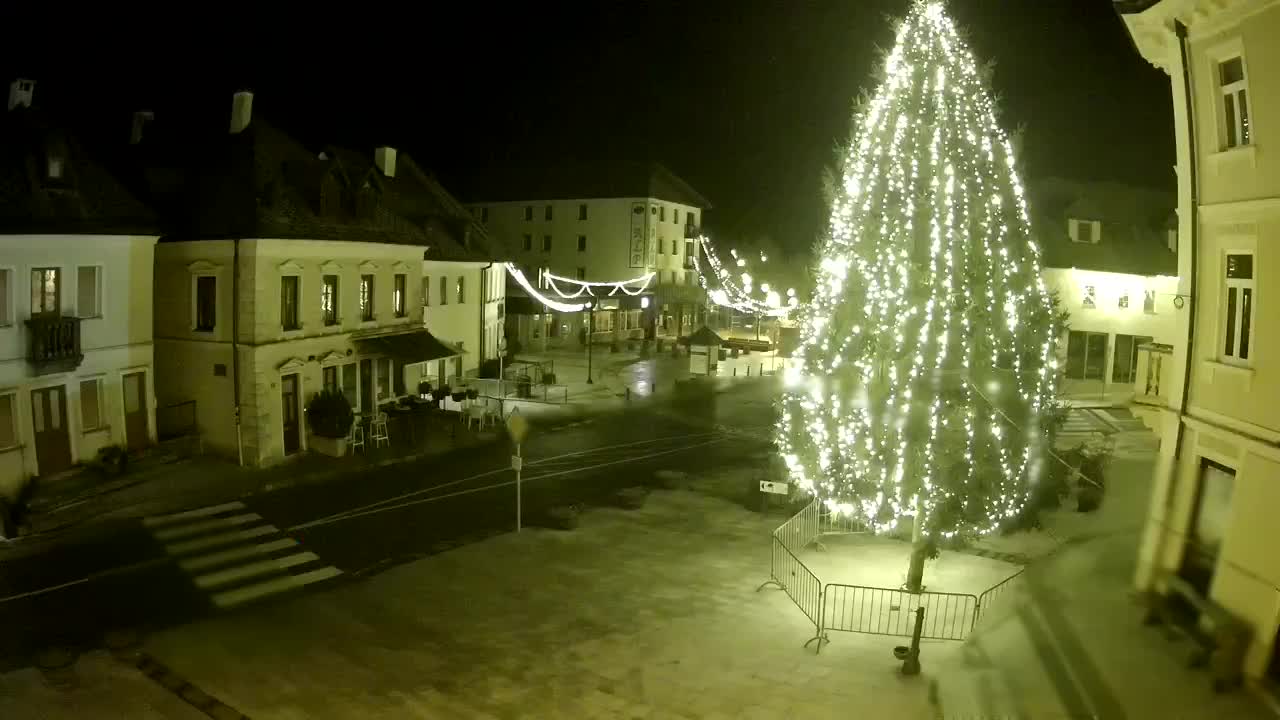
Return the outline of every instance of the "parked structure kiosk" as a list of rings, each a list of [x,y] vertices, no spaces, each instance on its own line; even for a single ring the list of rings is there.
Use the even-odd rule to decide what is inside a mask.
[[[716,373],[720,353],[720,349],[724,342],[722,338],[705,325],[687,338],[681,338],[680,342],[689,345],[690,373],[696,375],[711,375]]]

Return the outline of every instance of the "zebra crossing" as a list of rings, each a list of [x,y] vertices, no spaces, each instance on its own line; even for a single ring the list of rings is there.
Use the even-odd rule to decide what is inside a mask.
[[[314,553],[303,549],[297,541],[249,510],[243,502],[235,501],[171,514],[144,518],[143,525],[199,590],[206,594],[215,608],[225,610],[334,578],[342,574],[341,570],[326,564]]]

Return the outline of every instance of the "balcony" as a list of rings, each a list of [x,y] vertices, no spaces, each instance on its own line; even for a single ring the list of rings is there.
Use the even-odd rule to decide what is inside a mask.
[[[43,375],[70,371],[78,367],[82,359],[80,318],[60,315],[36,315],[25,321],[29,329],[28,358],[36,375]]]

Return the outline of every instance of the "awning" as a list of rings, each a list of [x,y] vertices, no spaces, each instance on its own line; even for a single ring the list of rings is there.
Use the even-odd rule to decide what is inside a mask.
[[[395,333],[355,339],[362,353],[381,354],[396,358],[405,363],[417,363],[463,355],[464,351],[436,338],[425,329],[420,328],[409,332]]]

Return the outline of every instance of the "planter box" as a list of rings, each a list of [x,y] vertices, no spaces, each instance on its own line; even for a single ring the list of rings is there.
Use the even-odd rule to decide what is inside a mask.
[[[312,434],[309,439],[309,448],[326,455],[333,457],[345,457],[347,450],[347,442],[346,438],[329,438]]]

